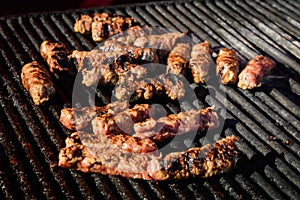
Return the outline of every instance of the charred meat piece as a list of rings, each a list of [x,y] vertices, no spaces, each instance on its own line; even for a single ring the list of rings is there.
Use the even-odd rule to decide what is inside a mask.
[[[121,76],[125,76],[127,78],[131,80],[136,80],[140,79],[144,77],[148,74],[148,68],[141,65],[127,63],[127,62],[123,63],[119,63],[117,62],[113,64],[104,64],[92,66],[91,68],[85,67],[82,68],[81,72],[83,77],[82,82],[85,85],[89,87],[89,86],[96,85],[101,85],[102,87],[113,86],[117,83]]]
[[[168,73],[181,74],[185,74],[185,72],[188,66],[188,64],[190,57],[190,52],[191,48],[189,44],[179,43],[178,43],[170,53],[167,60],[167,71]]]
[[[77,18],[75,23],[74,26],[74,31],[77,32],[81,33],[82,34],[86,34],[84,33],[89,32],[91,31],[92,21],[93,23],[93,18],[91,16],[87,15],[82,15],[79,19]]]
[[[195,83],[204,83],[209,77],[209,71],[212,64],[211,52],[210,48],[209,43],[208,41],[204,41],[203,43],[197,44],[192,47],[190,62],[190,64],[189,66]]]
[[[102,52],[99,50],[86,51],[82,51],[74,50],[71,55],[70,57],[76,59],[77,63],[77,70],[80,71],[84,64],[85,66],[86,64],[85,68],[91,68],[98,65],[109,64],[114,63],[119,57],[123,55],[126,56],[126,52]]]
[[[177,152],[171,153],[164,157],[162,162],[161,167],[154,167],[156,168],[160,168],[160,170],[150,173],[149,175],[152,179],[156,180],[179,179],[185,179],[198,177],[207,178],[217,174],[227,172],[233,168],[239,155],[235,147],[235,142],[239,139],[233,135],[222,139],[218,141],[214,144],[208,144],[202,147],[191,148],[183,152]]]
[[[139,105],[140,109],[135,106],[133,109],[128,109],[114,116],[113,114],[109,113],[95,118],[92,122],[93,132],[100,138],[106,139],[110,143],[115,145],[119,148],[126,151],[130,152],[139,153],[146,153],[156,151],[157,147],[155,143],[151,140],[147,138],[141,139],[143,138],[134,137],[130,135],[132,127],[134,122],[139,120],[143,120],[143,118],[147,117],[147,112],[149,112],[149,109],[143,107],[143,105]]]
[[[175,75],[171,74],[162,74],[155,78],[146,78],[142,80],[137,80],[126,77],[121,77],[118,84],[115,89],[114,93],[115,97],[119,100],[132,99],[133,101],[141,98],[148,99],[152,98],[155,95],[163,95],[163,94],[167,95],[170,99],[175,100],[184,97],[185,93],[184,83],[180,79],[180,78]]]
[[[203,132],[207,131],[208,129],[212,129],[218,127],[219,123],[219,118],[216,112],[214,112],[212,106],[204,109],[198,110],[190,110],[186,112],[181,112],[177,114],[172,114],[168,116],[155,120],[151,118],[143,122],[134,124],[135,134],[136,137],[145,138],[149,138],[156,142],[162,142],[175,136],[180,135],[194,131],[198,131]]]
[[[136,39],[140,37],[143,37],[149,35],[158,35],[163,33],[163,31],[161,29],[149,27],[150,26],[133,26],[129,28],[126,31],[121,34],[118,35],[117,40],[118,41],[126,44],[129,45],[133,44]]]
[[[66,147],[62,149],[59,154],[59,166],[67,168],[72,168],[86,173],[91,172],[100,173],[106,175],[118,175],[129,178],[135,178],[147,180],[189,179],[187,178],[201,177],[205,178],[210,177],[216,174],[227,172],[234,167],[239,154],[235,148],[235,143],[238,139],[234,136],[230,136],[222,139],[213,144],[209,144],[202,147],[188,149],[187,151],[181,152],[175,152],[161,158],[161,154],[153,153],[133,153],[122,150],[95,135],[81,132],[77,132],[66,138]]]
[[[66,73],[72,75],[74,74],[72,63],[69,58],[70,51],[65,45],[55,42],[48,41],[44,41],[41,45],[40,48],[40,52],[42,56],[48,64],[51,72],[56,75],[58,76],[62,73]]]
[[[139,122],[143,121],[153,114],[154,111],[149,104],[136,104],[133,108],[129,108],[119,113],[108,113],[104,115],[100,116],[96,118],[92,121],[93,131],[96,134],[118,134],[124,132],[128,134],[132,134],[133,132],[133,124]]]
[[[121,33],[126,30],[130,27],[140,25],[140,23],[138,21],[131,17],[114,16],[110,19],[105,20],[101,21],[94,21],[92,24],[92,37],[94,41],[99,42],[100,42],[116,34]]]
[[[260,87],[262,83],[262,82],[271,72],[275,67],[276,63],[271,59],[267,57],[260,55],[259,55],[250,60],[243,71],[239,74],[239,78],[238,87],[242,88],[243,89],[252,89],[256,87]]]
[[[134,153],[125,151],[119,148],[115,145],[108,142],[107,143],[107,139],[101,138],[94,134],[85,133],[81,132],[76,132],[69,136],[66,140],[66,147],[62,149],[59,154],[59,166],[67,168],[74,168],[81,171],[86,172],[94,172],[103,174],[108,175],[120,175],[124,177],[133,178],[137,178],[141,179],[150,180],[148,169],[149,162],[152,160],[155,161],[159,159],[155,153]]]
[[[101,107],[94,107],[74,108],[65,108],[61,110],[60,121],[65,127],[71,130],[79,130],[87,126],[91,121],[93,119],[98,116],[100,116],[109,111],[110,106],[108,103],[108,105]]]
[[[83,34],[91,32],[92,23],[95,21],[103,21],[108,19],[112,17],[112,15],[104,12],[102,13],[97,13],[91,16],[86,14],[82,15],[81,16],[81,17],[76,19],[76,21],[74,25],[74,31]]]
[[[234,49],[230,50],[226,48],[222,48],[220,51],[216,60],[216,64],[217,66],[216,71],[217,77],[218,75],[221,79],[221,82],[224,84],[232,84],[236,83],[238,76],[239,70],[239,66],[238,59],[236,53]]]
[[[115,34],[120,33],[121,33],[131,27],[141,25],[138,21],[131,17],[126,17],[120,16],[116,14],[110,14],[103,12],[105,13],[99,13],[95,14],[92,16],[87,15],[83,15],[79,18],[77,18],[75,23],[74,26],[74,31],[82,34],[87,33],[92,33],[92,37],[94,41],[100,42],[106,39]]]
[[[90,68],[86,67],[83,67],[83,69],[81,71],[83,78],[81,83],[87,86],[98,85],[98,84],[106,87],[107,86],[111,86],[116,84],[118,80],[118,76],[112,67],[108,64],[103,64],[99,65],[96,65]]]
[[[21,75],[22,83],[25,88],[29,93],[33,100],[36,105],[39,105],[49,100],[51,96],[53,96],[55,92],[55,89],[52,80],[48,71],[35,61],[32,61],[32,62],[25,65],[22,69]]]
[[[104,64],[112,64],[116,62],[121,62],[125,63],[126,62],[139,64],[150,63],[158,63],[158,57],[155,52],[151,49],[147,48],[140,48],[132,46],[125,46],[112,42],[107,45],[102,47],[98,50],[86,51],[82,51],[74,50],[70,57],[75,59],[77,62],[77,69],[79,72],[84,64],[89,65],[85,67],[91,67]],[[112,50],[110,51],[101,52],[104,50]],[[116,48],[117,51],[113,50],[113,48]]]
[[[127,102],[121,102],[117,101],[117,102],[110,103],[104,106],[99,107],[95,106],[93,107],[73,108],[65,108],[61,110],[60,121],[65,127],[71,130],[80,130],[90,124],[93,119],[107,113],[116,114],[125,110],[130,106]]]
[[[178,42],[182,42],[183,38],[185,37],[187,33],[171,32],[173,33],[168,33],[156,35],[147,35],[136,39],[133,44],[136,46],[142,47],[146,47],[159,50],[158,51],[160,56],[160,60],[165,60],[165,59],[169,53],[175,46]]]

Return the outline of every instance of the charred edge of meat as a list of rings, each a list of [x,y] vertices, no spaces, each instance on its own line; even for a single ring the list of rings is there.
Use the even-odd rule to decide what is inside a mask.
[[[64,45],[60,43],[48,41],[44,41],[41,45],[40,48],[40,52],[42,56],[48,64],[50,71],[57,76],[59,76],[65,74],[74,75],[74,65],[73,60],[70,60],[69,56],[70,54],[70,50]]]
[[[202,147],[197,147],[191,148],[183,152],[177,152],[171,153],[165,156],[162,162],[160,162],[161,166],[159,170],[149,174],[152,178],[156,180],[179,179],[185,179],[199,177],[207,178],[217,174],[220,174],[228,171],[234,166],[239,155],[235,147],[235,142],[239,139],[235,136],[229,136],[231,137],[224,138],[218,141],[214,144],[209,144]]]
[[[201,177],[206,178],[211,176],[229,171],[235,164],[236,158],[239,157],[234,144],[238,139],[234,135],[220,140],[214,144],[209,144],[202,147],[191,148],[183,152],[175,152],[169,154],[163,158],[155,154],[136,154],[128,153],[118,149],[111,148],[99,138],[92,134],[82,133],[75,132],[66,139],[66,147],[62,149],[59,154],[59,166],[67,168],[73,168],[85,172],[93,172],[108,175],[120,175],[129,178],[137,178],[147,180],[189,179],[187,178]],[[84,145],[80,142],[84,140]]]
[[[22,83],[25,88],[29,93],[32,98],[34,103],[37,105],[43,104],[43,103],[48,101],[55,93],[55,89],[51,79],[50,75],[47,70],[40,65],[37,61],[32,61],[32,62],[25,65],[22,69],[21,75]]]
[[[236,83],[238,77],[239,69],[239,65],[238,58],[234,49],[228,50],[230,49],[224,48],[222,48],[219,52],[218,56],[216,60],[216,66],[217,64],[216,72],[217,76],[219,76],[223,84],[232,84]]]
[[[262,83],[262,82],[271,72],[275,67],[276,63],[271,59],[262,55],[257,55],[259,56],[256,56],[248,62],[244,70],[240,73],[238,79],[239,77],[238,87],[242,88],[243,89],[252,89],[256,87],[260,87]]]

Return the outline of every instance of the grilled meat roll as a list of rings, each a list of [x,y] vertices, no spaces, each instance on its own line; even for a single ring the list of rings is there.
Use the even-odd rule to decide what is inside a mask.
[[[44,41],[40,46],[40,52],[42,56],[48,64],[51,72],[56,75],[58,76],[62,73],[66,73],[72,75],[74,74],[72,63],[69,58],[70,50],[63,44],[55,42],[48,41]]]
[[[209,43],[208,41],[205,41],[199,44],[195,44],[192,48],[190,62],[189,68],[190,68],[193,78],[195,83],[204,83],[209,77],[209,71],[212,64],[211,52],[210,48]]]
[[[128,134],[132,134],[133,132],[133,124],[139,122],[143,121],[153,114],[154,111],[149,104],[136,104],[133,108],[129,108],[119,113],[107,113],[103,115],[96,118],[92,121],[93,131],[96,134],[100,133],[103,134],[117,134],[121,132],[124,132]]]
[[[181,112],[177,114],[172,114],[168,116],[155,120],[152,118],[147,119],[139,123],[134,124],[135,135],[134,136],[142,138],[149,138],[156,142],[162,142],[175,136],[180,135],[194,131],[198,131],[205,132],[210,128],[211,129],[215,128],[219,126],[219,118],[216,112],[214,112],[212,106],[204,109],[198,110],[190,110],[185,112]]]
[[[217,64],[216,72],[217,76],[219,76],[223,84],[232,84],[236,83],[238,76],[239,70],[239,66],[238,59],[236,53],[234,49],[230,50],[226,48],[222,48],[220,51],[216,60],[216,66]]]
[[[71,130],[80,130],[90,124],[93,119],[100,116],[108,113],[112,114],[116,114],[125,110],[129,107],[129,106],[128,102],[124,102],[116,101],[117,102],[110,103],[104,106],[99,107],[95,106],[94,107],[72,108],[65,108],[61,110],[60,118],[60,122],[67,128]]]
[[[76,21],[74,25],[74,31],[82,34],[90,32],[92,33],[92,37],[94,41],[99,42],[100,42],[110,37],[115,34],[120,33],[121,33],[131,27],[141,25],[138,21],[131,17],[126,17],[120,16],[116,14],[100,13],[96,14],[95,13],[92,17],[88,15],[83,15],[78,19],[76,19]]]
[[[190,57],[190,52],[191,48],[189,44],[179,43],[178,43],[170,53],[167,60],[167,71],[168,73],[181,74],[185,74],[186,70],[187,69]]]
[[[183,33],[173,32],[172,33],[168,33],[156,35],[147,35],[136,39],[133,44],[136,46],[141,47],[146,47],[156,49],[158,50],[160,57],[160,59],[163,63],[169,53],[175,46],[178,42],[182,42],[183,38],[185,37],[187,33]]]
[[[163,94],[167,95],[170,99],[175,100],[184,97],[185,93],[184,83],[176,76],[172,74],[162,74],[157,77],[153,78],[146,78],[141,80],[133,79],[126,77],[121,77],[118,84],[115,89],[114,93],[115,97],[119,100],[132,99],[133,101],[141,98],[148,99],[152,98],[155,95],[163,95]]]
[[[242,88],[243,89],[252,89],[256,87],[260,87],[262,83],[262,82],[271,72],[275,67],[276,63],[271,59],[267,57],[261,55],[257,55],[252,59],[248,62],[244,70],[239,74],[239,78],[238,87]]]
[[[107,142],[108,141],[93,134],[79,132],[75,132],[66,139],[66,147],[62,149],[59,154],[59,166],[67,168],[72,168],[84,172],[93,172],[108,175],[118,175],[129,178],[133,178],[149,180],[189,179],[187,178],[201,177],[206,178],[211,176],[229,171],[235,164],[239,154],[235,148],[235,143],[238,139],[234,136],[230,136],[222,139],[213,144],[209,144],[202,147],[195,147],[183,152],[177,152],[171,153],[163,157],[159,154],[155,153],[134,153],[125,151]]]
[[[25,65],[22,69],[21,75],[22,83],[25,88],[29,93],[33,100],[36,105],[39,105],[49,100],[51,96],[53,96],[55,92],[55,89],[51,79],[50,75],[47,70],[40,65],[37,61],[32,61],[32,62]]]
[[[192,148],[182,152],[177,152],[171,153],[165,156],[162,161],[160,167],[155,167],[160,169],[149,174],[150,177],[155,180],[181,179],[185,179],[198,177],[207,178],[217,174],[220,174],[228,171],[234,166],[239,155],[235,147],[235,142],[239,139],[233,135],[222,139],[218,141],[214,144],[208,144],[202,147],[198,147]]]

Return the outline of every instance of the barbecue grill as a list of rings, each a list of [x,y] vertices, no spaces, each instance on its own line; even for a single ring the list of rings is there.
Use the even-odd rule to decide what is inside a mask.
[[[0,17],[0,68],[1,72],[0,83],[0,156],[1,160],[0,171],[0,199],[72,199],[223,199],[300,199],[300,33],[299,0],[258,0],[250,1],[228,0],[222,1],[218,0],[208,1],[184,1],[151,3],[46,13],[39,13],[16,16]],[[34,60],[45,63],[39,53],[39,45],[46,39],[59,41],[73,49],[86,50],[94,48],[96,45],[91,38],[73,33],[73,27],[76,17],[83,13],[91,14],[104,11],[134,17],[141,22],[153,26],[158,26],[183,32],[189,30],[196,41],[208,40],[215,49],[223,46],[235,48],[243,66],[247,60],[258,54],[266,55],[277,61],[277,69],[261,88],[250,91],[244,91],[234,86],[221,86],[221,90],[227,94],[226,108],[227,112],[223,136],[235,134],[242,140],[236,146],[243,156],[233,171],[206,179],[158,182],[129,179],[117,176],[108,176],[90,173],[86,174],[70,169],[65,169],[57,166],[59,150],[65,146],[64,141],[69,133],[59,122],[60,109],[65,105],[70,105],[72,92],[65,83],[69,80],[54,79],[57,92],[56,96],[45,105],[36,107],[23,87],[20,78],[21,69],[23,65]],[[216,92],[216,100],[224,98],[223,93]]]

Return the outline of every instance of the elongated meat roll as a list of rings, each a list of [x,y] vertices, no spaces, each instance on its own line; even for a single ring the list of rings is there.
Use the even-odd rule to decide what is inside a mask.
[[[239,70],[239,66],[238,59],[236,53],[234,49],[230,50],[226,48],[222,48],[219,53],[216,62],[217,67],[216,69],[216,73],[220,78],[222,83],[225,84],[232,84],[236,83],[238,76]]]
[[[240,73],[239,78],[238,87],[242,88],[243,89],[252,89],[256,87],[260,87],[262,83],[262,82],[271,72],[275,67],[276,63],[271,59],[267,57],[260,55],[258,55],[251,60],[249,61],[244,70]]]
[[[22,69],[21,75],[22,83],[26,90],[28,91],[36,105],[39,105],[49,100],[51,96],[53,96],[55,92],[55,89],[51,79],[50,75],[45,68],[43,68],[39,63],[38,65],[37,61],[33,61],[33,62],[26,64]]]

